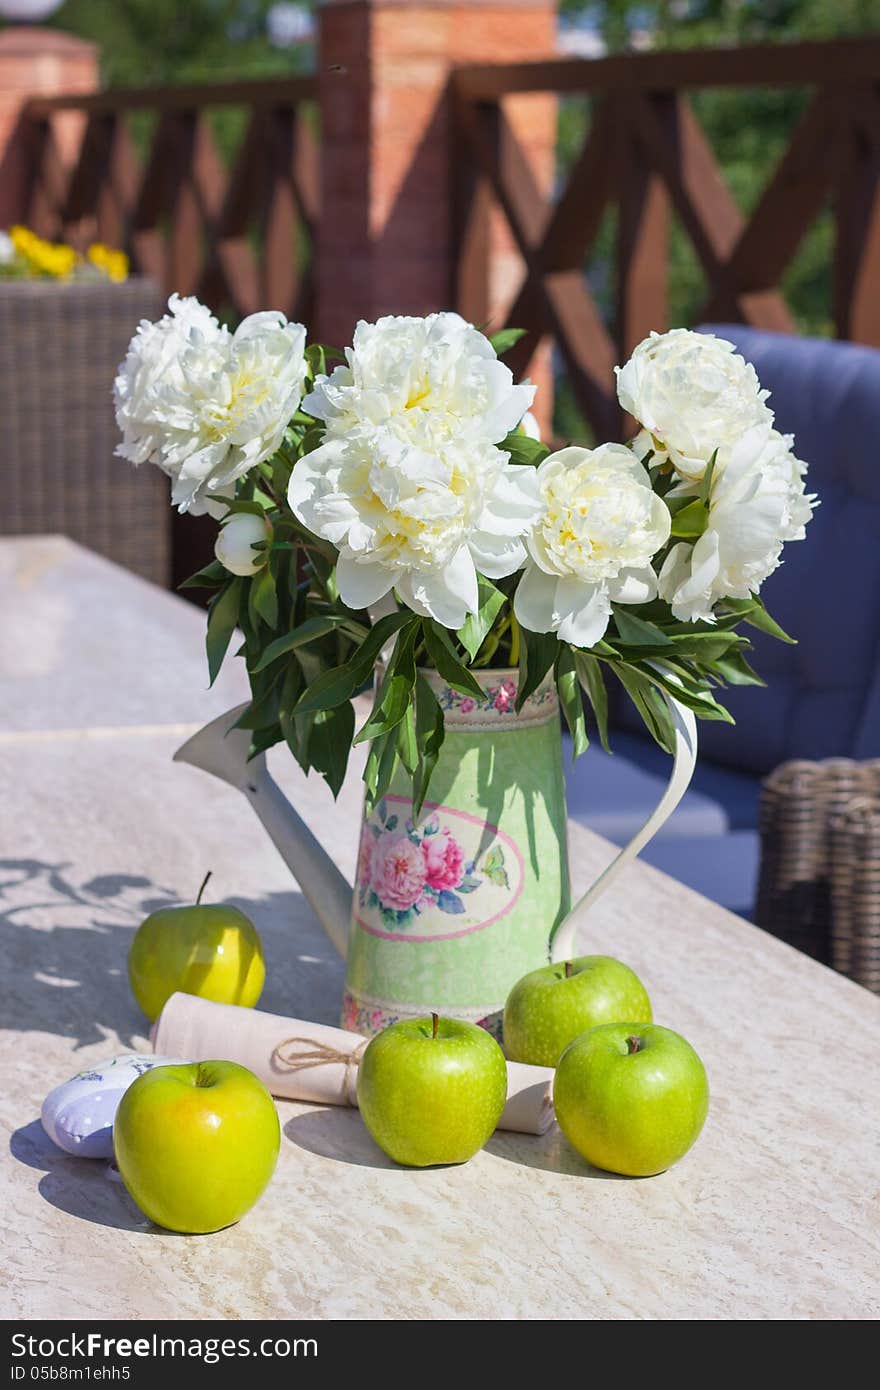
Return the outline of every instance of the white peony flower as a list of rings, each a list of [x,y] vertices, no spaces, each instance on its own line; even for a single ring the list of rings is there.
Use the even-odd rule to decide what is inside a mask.
[[[592,646],[604,635],[611,613],[611,602],[642,603],[656,596],[656,579],[650,560],[668,539],[671,525],[668,507],[652,490],[648,473],[627,447],[611,443],[592,450],[571,446],[547,457],[535,471],[543,512],[527,541],[530,560],[516,590],[513,609],[520,624],[535,632],[556,632],[560,638],[582,648]]]
[[[394,587],[411,609],[456,630],[478,606],[477,570],[491,578],[504,577],[522,566],[526,557],[522,537],[538,514],[535,469],[508,464],[507,455],[483,438],[453,429],[447,420],[425,416],[419,429],[393,418],[381,426],[359,425],[342,438],[332,438],[295,464],[287,496],[294,514],[313,532],[339,548],[336,576],[342,601],[356,610],[372,605]]]
[[[6,231],[0,229],[0,265],[9,265],[14,261],[16,254],[15,247],[12,239]]]
[[[303,524],[338,547],[337,580],[343,602],[356,609],[372,605],[393,588],[414,611],[457,629],[478,606],[477,571],[493,579],[511,574],[525,562],[523,536],[538,514],[534,470],[510,465],[506,454],[494,446],[517,426],[533,399],[535,387],[514,384],[510,370],[498,360],[487,339],[457,314],[445,313],[419,318],[386,316],[373,324],[359,322],[345,365],[317,380],[303,407],[326,424],[325,442],[295,466],[288,494],[291,507]]]
[[[722,472],[736,443],[747,432],[760,426],[768,434],[774,418],[766,403],[769,392],[762,390],[754,367],[737,354],[732,343],[714,336],[677,328],[663,334],[653,333],[639,344],[624,367],[616,368],[618,397],[623,408],[644,427],[634,444],[640,458],[652,447],[656,461],[669,461],[684,479],[700,480],[714,452],[718,450],[716,470]]]
[[[124,438],[116,453],[136,464],[150,460],[172,478],[172,500],[182,511],[203,512],[209,495],[222,491],[277,450],[288,422],[300,403],[306,370],[304,328],[274,312],[253,314],[231,335],[198,300],[171,295],[168,313],[157,323],[142,322],[119,369],[114,390],[117,419]]]
[[[724,597],[745,599],[758,592],[765,579],[779,566],[784,541],[802,539],[816,499],[805,492],[804,475],[807,467],[793,455],[793,438],[772,430],[767,437],[761,425],[745,434],[732,450],[726,468],[712,479],[707,528],[694,545],[679,542],[670,551],[659,575],[659,595],[670,604],[675,617],[683,621],[714,621],[714,604]]]
[[[269,539],[269,528],[265,518],[252,513],[238,512],[230,515],[221,525],[215,544],[215,556],[231,574],[246,577],[254,575],[266,562],[265,552],[254,551],[253,546]]]
[[[319,376],[304,403],[305,410],[326,423],[327,439],[344,437],[354,428],[366,425],[380,426],[393,417],[402,438],[409,429],[419,436],[426,418],[451,434],[463,429],[495,444],[516,427],[533,401],[536,387],[528,384],[514,385],[511,370],[499,360],[487,338],[455,312],[444,312],[422,318],[386,316],[374,323],[358,322],[351,348],[346,349],[347,365],[336,367],[330,377]]]

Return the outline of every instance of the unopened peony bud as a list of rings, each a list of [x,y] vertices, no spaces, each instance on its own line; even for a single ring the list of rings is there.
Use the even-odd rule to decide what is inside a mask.
[[[250,577],[266,563],[265,552],[255,551],[252,546],[269,540],[270,530],[268,524],[263,518],[254,514],[238,512],[229,517],[222,525],[215,544],[215,555],[222,565],[232,574],[243,577]]]

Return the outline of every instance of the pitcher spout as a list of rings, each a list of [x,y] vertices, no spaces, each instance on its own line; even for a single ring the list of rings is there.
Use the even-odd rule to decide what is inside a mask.
[[[175,752],[174,760],[198,767],[241,791],[246,797],[298,884],[336,950],[344,959],[347,951],[352,895],[352,887],[269,774],[264,752],[248,761],[251,732],[234,727],[245,708],[244,704],[215,719],[194,735]]]

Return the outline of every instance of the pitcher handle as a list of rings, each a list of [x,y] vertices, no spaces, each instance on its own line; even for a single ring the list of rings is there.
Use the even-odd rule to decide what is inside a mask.
[[[570,959],[574,953],[576,933],[587,912],[627,864],[638,854],[674,811],[691,781],[697,757],[697,737],[696,720],[692,711],[664,690],[663,695],[670,710],[675,730],[675,751],[672,771],[666,788],[654,811],[625,847],[618,853],[565,917],[551,938],[550,957],[553,962]]]

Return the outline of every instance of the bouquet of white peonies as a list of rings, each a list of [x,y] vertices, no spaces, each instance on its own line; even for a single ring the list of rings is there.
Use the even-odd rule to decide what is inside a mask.
[[[252,315],[232,333],[195,300],[173,297],[162,321],[141,324],[116,378],[115,399],[124,459],[158,464],[172,479],[172,499],[182,511],[209,512],[220,522],[214,562],[187,582],[212,589],[206,647],[213,681],[237,627],[253,696],[239,724],[252,732],[253,754],[285,740],[304,770],[317,769],[337,793],[353,741],[370,742],[365,777],[370,802],[381,799],[400,763],[411,776],[420,807],[443,741],[443,711],[422,669],[435,668],[452,689],[481,701],[475,667],[518,668],[519,705],[552,673],[577,755],[588,746],[583,691],[607,747],[606,673],[620,681],[655,739],[671,752],[675,735],[664,691],[704,718],[731,720],[713,692],[726,684],[762,683],[745,658],[747,624],[789,641],[759,600],[760,585],[779,564],[784,542],[802,538],[814,504],[790,436],[780,435],[754,370],[724,340],[680,329],[646,338],[618,374],[619,402],[642,428],[629,445],[568,446],[553,452],[535,436],[532,385],[516,383],[500,356],[517,340],[511,329],[490,339],[453,312],[361,322],[344,354],[306,343],[306,330],[275,312]],[[353,697],[371,683],[379,664],[372,713],[356,733]]]

